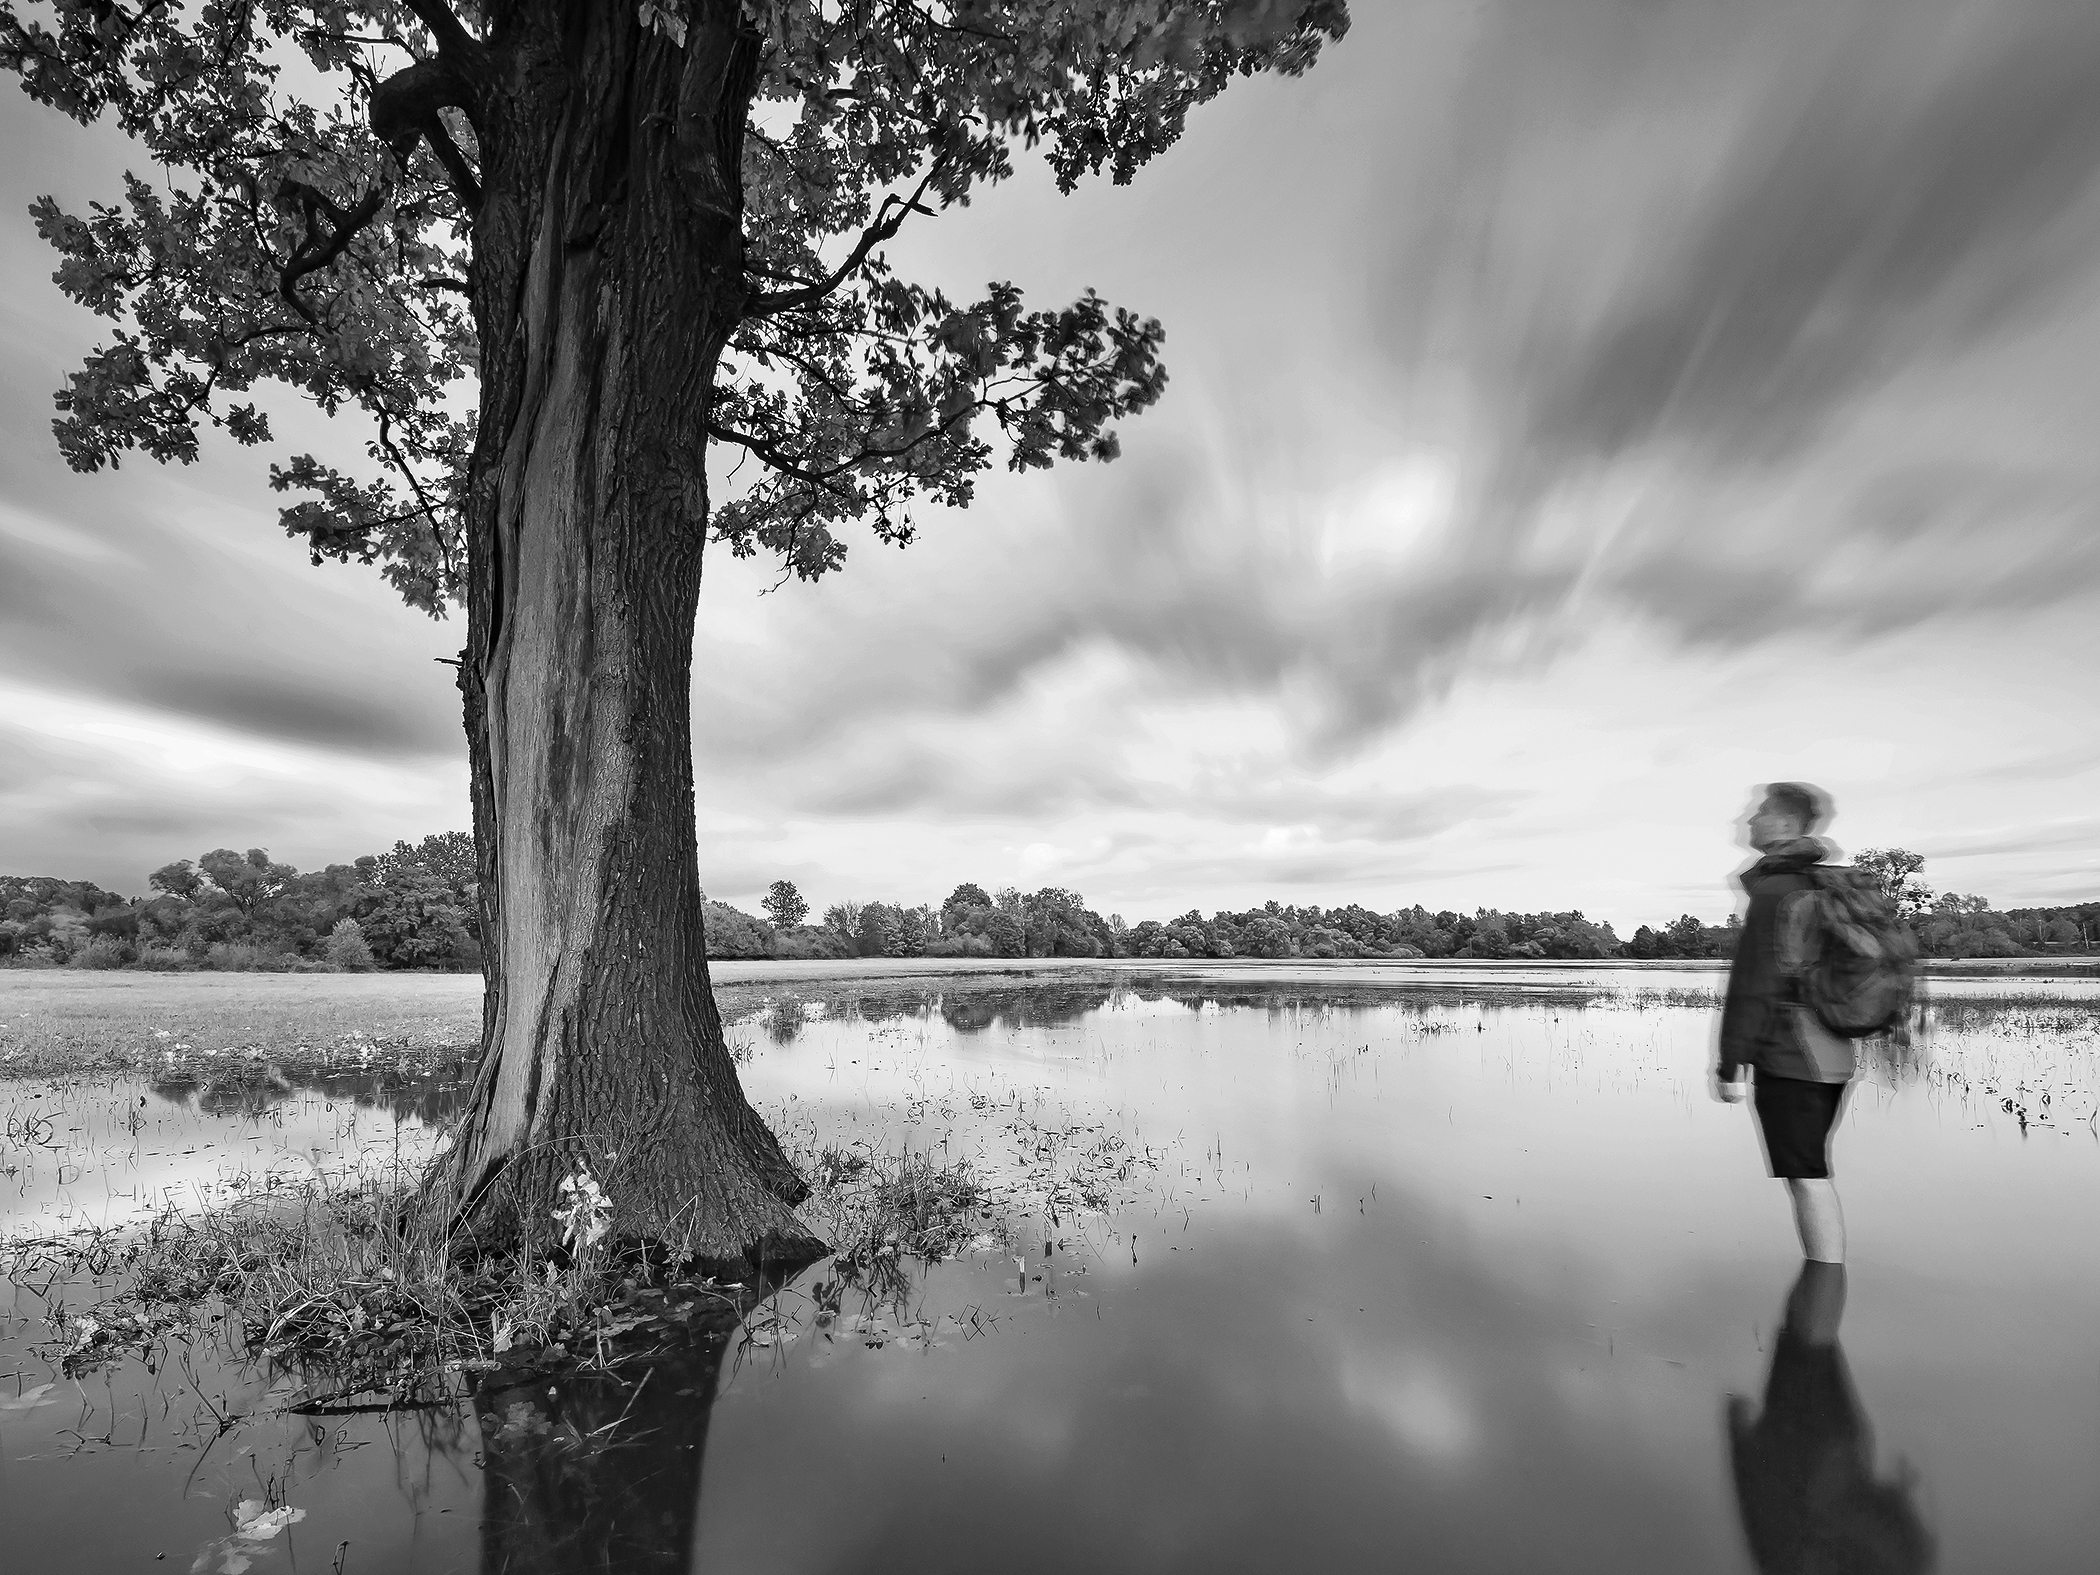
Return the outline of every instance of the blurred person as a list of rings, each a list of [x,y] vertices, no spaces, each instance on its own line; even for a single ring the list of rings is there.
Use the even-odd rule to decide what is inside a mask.
[[[1904,1464],[1890,1482],[1876,1478],[1872,1431],[1837,1338],[1846,1294],[1846,1269],[1840,1264],[1805,1261],[1786,1303],[1783,1326],[1775,1343],[1760,1411],[1741,1395],[1728,1399],[1725,1417],[1740,1518],[1759,1575],[1916,1575],[1932,1566],[1935,1545],[1913,1502],[1915,1474]]]
[[[1739,877],[1750,900],[1730,969],[1720,1026],[1712,1091],[1726,1103],[1745,1099],[1744,1073],[1754,1071],[1754,1107],[1770,1174],[1786,1182],[1805,1259],[1840,1265],[1846,1256],[1842,1207],[1831,1176],[1830,1137],[1856,1069],[1854,1042],[1829,1031],[1801,1001],[1798,987],[1806,903],[1786,899],[1817,889],[1810,870],[1827,859],[1832,846],[1814,834],[1832,813],[1829,796],[1806,782],[1769,783],[1747,820],[1748,841],[1761,857]]]

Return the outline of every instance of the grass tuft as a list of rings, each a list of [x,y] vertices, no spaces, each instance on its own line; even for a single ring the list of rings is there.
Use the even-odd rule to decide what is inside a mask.
[[[298,1372],[309,1398],[290,1409],[323,1412],[379,1397],[388,1405],[415,1405],[444,1397],[462,1372],[613,1365],[643,1344],[731,1328],[759,1294],[756,1287],[716,1284],[645,1244],[604,1241],[581,1248],[488,1253],[416,1225],[413,1182],[394,1169],[315,1180],[207,1213],[163,1213],[144,1228],[9,1242],[0,1252],[0,1269],[19,1283],[42,1283],[53,1338],[67,1376],[78,1376],[129,1354],[146,1358],[167,1338],[230,1340],[240,1355]],[[889,1295],[905,1285],[909,1260],[936,1261],[1009,1239],[967,1164],[939,1165],[927,1154],[875,1155],[861,1146],[827,1146],[799,1157],[812,1190],[803,1217],[835,1245],[837,1282]],[[66,1296],[77,1289],[94,1298],[74,1309]]]
[[[1009,1234],[985,1187],[965,1160],[942,1165],[922,1151],[884,1157],[859,1142],[845,1147],[829,1144],[793,1156],[812,1187],[799,1211],[806,1222],[833,1245],[837,1269],[849,1282],[902,1259],[915,1258],[935,1263],[972,1247],[1003,1244]]]

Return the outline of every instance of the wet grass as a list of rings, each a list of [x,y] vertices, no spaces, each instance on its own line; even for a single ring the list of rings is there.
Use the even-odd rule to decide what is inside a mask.
[[[46,1327],[39,1348],[70,1378],[130,1359],[163,1364],[174,1350],[297,1376],[290,1411],[363,1411],[446,1404],[484,1373],[607,1371],[706,1332],[723,1337],[770,1291],[765,1285],[718,1284],[636,1245],[487,1255],[417,1227],[412,1206],[421,1154],[451,1109],[463,1067],[454,1041],[478,1022],[478,981],[244,977],[79,983],[61,976],[10,980],[0,999],[0,1059],[21,1095],[9,1104],[10,1144],[36,1143],[45,1181],[92,1158],[109,1174],[138,1163],[140,1149],[214,1148],[238,1169],[184,1189],[212,1205],[167,1209],[120,1226],[70,1229],[0,1242],[0,1275],[33,1294]],[[794,1155],[812,1185],[804,1216],[838,1250],[823,1282],[831,1307],[856,1288],[872,1301],[897,1298],[917,1268],[1009,1241],[998,1200],[969,1164],[918,1150],[807,1143]],[[345,1151],[343,1125],[309,1176],[283,1174],[244,1149],[241,1131],[283,1131],[298,1100],[308,1108],[383,1105],[395,1116],[396,1150]],[[419,1134],[404,1164],[399,1133]],[[754,1035],[731,1033],[748,1056]],[[192,1137],[182,1119],[206,1118]]]
[[[164,975],[35,970],[0,970],[0,1078],[146,1069],[260,1059],[290,1069],[388,1061],[415,1071],[456,1061],[479,1041],[482,981],[473,975]]]
[[[845,1146],[826,1144],[814,1154],[792,1155],[811,1184],[811,1194],[797,1212],[833,1246],[837,1271],[848,1281],[870,1275],[888,1263],[907,1258],[936,1263],[973,1248],[1004,1248],[1010,1234],[987,1189],[966,1160],[941,1164],[925,1152],[884,1155],[861,1141]]]
[[[69,1379],[127,1357],[164,1362],[171,1340],[187,1350],[201,1342],[222,1362],[260,1364],[300,1379],[284,1409],[306,1415],[447,1405],[482,1374],[610,1372],[701,1337],[723,1339],[771,1290],[761,1283],[717,1283],[641,1244],[603,1243],[573,1250],[486,1253],[417,1225],[413,1179],[396,1170],[320,1179],[199,1213],[167,1210],[142,1227],[84,1230],[0,1243],[0,1275],[39,1297],[47,1326],[46,1353]],[[987,1191],[965,1163],[937,1163],[931,1155],[831,1146],[797,1155],[812,1188],[804,1217],[838,1248],[823,1288],[832,1311],[855,1288],[873,1302],[897,1300],[915,1267],[1007,1242],[1009,1234]]]

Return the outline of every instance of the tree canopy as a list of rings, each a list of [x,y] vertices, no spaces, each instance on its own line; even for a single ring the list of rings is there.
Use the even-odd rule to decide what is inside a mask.
[[[1905,918],[1914,918],[1925,912],[1934,895],[1933,888],[1917,877],[1925,862],[1924,856],[1901,848],[1863,848],[1853,858],[1855,867],[1872,873],[1887,898]]]
[[[468,465],[477,437],[471,388],[485,352],[475,229],[501,225],[485,168],[512,135],[504,98],[548,8],[496,0],[270,0],[239,4],[55,0],[35,9],[0,3],[0,61],[33,97],[86,123],[112,120],[163,169],[76,213],[47,196],[34,207],[39,232],[61,253],[60,288],[114,324],[58,396],[59,447],[76,470],[117,464],[130,453],[190,462],[206,424],[250,446],[271,440],[269,412],[243,396],[274,380],[328,412],[364,416],[366,463],[302,452],[271,465],[285,528],[322,558],[374,562],[409,603],[435,614],[462,593]],[[743,460],[710,528],[739,555],[772,551],[791,573],[815,578],[842,563],[841,524],[865,519],[883,541],[910,541],[917,501],[963,504],[999,451],[1014,470],[1117,452],[1115,423],[1161,395],[1161,325],[1088,294],[1063,309],[1031,310],[1008,282],[965,302],[895,275],[882,249],[908,223],[961,204],[1015,172],[1016,152],[1038,151],[1063,189],[1102,171],[1120,183],[1179,138],[1191,110],[1253,71],[1302,72],[1348,25],[1343,0],[805,0],[639,0],[655,48],[686,52],[690,79],[703,53],[687,34],[729,16],[755,54],[737,172],[686,172],[737,189],[744,228],[738,324],[721,358],[704,436]]]
[[[770,921],[778,927],[790,927],[800,924],[808,912],[808,904],[791,880],[780,879],[772,883],[762,905]]]

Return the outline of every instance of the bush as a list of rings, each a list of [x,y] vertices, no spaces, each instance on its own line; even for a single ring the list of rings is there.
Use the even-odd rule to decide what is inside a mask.
[[[260,946],[246,942],[218,942],[208,945],[202,966],[212,971],[281,971],[283,964],[282,954],[273,953]]]
[[[853,955],[852,949],[840,934],[821,926],[799,925],[775,932],[773,956],[784,959],[838,959]]]
[[[1965,931],[1956,938],[1956,944],[1950,949],[1956,956],[1971,957],[2013,957],[2022,955],[2023,949],[2003,929],[1991,928],[1978,931]]]
[[[771,926],[726,904],[704,899],[703,916],[707,954],[714,959],[752,959],[773,957],[775,937]]]
[[[135,960],[137,953],[131,942],[118,934],[99,934],[67,959],[67,966],[75,968],[110,970],[123,968]]]
[[[187,950],[179,946],[160,944],[149,944],[140,948],[132,966],[139,970],[168,972],[193,970],[197,965]]]
[[[1421,959],[1426,955],[1421,948],[1411,945],[1399,944],[1388,948],[1385,954],[1388,958],[1401,959]]]
[[[944,936],[928,941],[923,954],[930,957],[990,957],[994,955],[993,943],[982,934]]]
[[[60,911],[39,917],[25,932],[23,940],[40,944],[51,962],[63,964],[89,944],[84,916],[70,911]]]
[[[352,918],[343,918],[336,923],[322,944],[321,952],[324,959],[337,968],[347,971],[371,971],[375,966],[375,960],[358,922]]]

